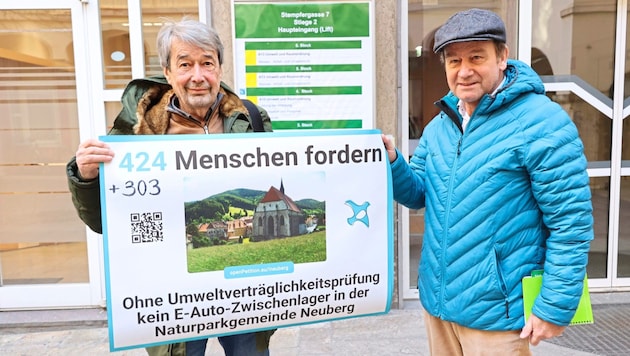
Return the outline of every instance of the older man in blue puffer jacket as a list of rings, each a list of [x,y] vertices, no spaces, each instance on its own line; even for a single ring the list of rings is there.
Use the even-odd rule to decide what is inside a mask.
[[[391,163],[395,200],[411,209],[425,208],[425,227],[418,282],[432,354],[530,355],[529,344],[537,345],[540,340],[560,335],[572,319],[582,293],[590,241],[593,237],[591,194],[582,143],[575,126],[565,111],[546,96],[544,86],[536,73],[526,64],[508,58],[504,23],[495,13],[485,10],[473,9],[455,14],[436,32],[434,50],[443,60],[450,92],[435,104],[442,110],[427,126],[409,163],[397,152],[389,139],[383,138]],[[535,302],[531,317],[525,326],[521,280],[536,269],[544,269],[542,290]]]

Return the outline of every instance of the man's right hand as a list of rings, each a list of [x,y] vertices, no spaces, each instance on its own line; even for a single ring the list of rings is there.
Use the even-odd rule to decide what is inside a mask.
[[[390,162],[391,163],[395,161],[397,157],[397,153],[394,145],[391,138],[384,134],[382,134],[382,140],[384,144],[386,151],[388,155],[388,158]]]
[[[522,330],[520,334],[520,338],[524,339],[529,338],[530,343],[534,346],[536,346],[543,340],[562,335],[563,331],[565,330],[566,326],[562,326],[554,324],[550,322],[545,321],[539,318],[536,315],[532,314]]]
[[[110,162],[114,156],[114,152],[110,149],[108,145],[103,142],[96,139],[88,139],[80,144],[76,153],[76,161],[80,176],[83,180],[91,180],[97,178],[99,171],[99,164],[103,162]]]

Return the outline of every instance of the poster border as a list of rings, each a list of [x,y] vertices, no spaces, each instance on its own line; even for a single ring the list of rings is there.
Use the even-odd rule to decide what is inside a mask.
[[[101,203],[104,269],[106,294],[106,301],[108,324],[108,331],[110,351],[119,351],[160,345],[178,342],[183,342],[207,338],[212,338],[242,333],[243,331],[188,338],[129,346],[115,347],[114,325],[112,312],[111,283],[110,271],[109,240],[107,221],[106,181],[103,174],[99,174],[99,186]],[[286,328],[305,325],[386,314],[390,312],[393,295],[395,280],[394,262],[393,195],[391,170],[389,160],[386,158],[387,174],[387,251],[387,263],[388,283],[385,309],[381,312],[366,314],[337,317],[323,320],[307,321],[279,326],[257,328],[248,330],[247,333],[279,328]],[[193,140],[219,140],[245,138],[252,138],[252,133],[238,133],[236,134],[226,134],[206,135],[202,134],[176,135],[107,135],[98,137],[101,141],[106,142],[186,141]],[[381,131],[377,129],[334,129],[327,130],[287,131],[256,133],[257,138],[273,139],[279,137],[309,137],[367,135],[381,135]],[[101,171],[105,168],[103,162],[98,166]]]

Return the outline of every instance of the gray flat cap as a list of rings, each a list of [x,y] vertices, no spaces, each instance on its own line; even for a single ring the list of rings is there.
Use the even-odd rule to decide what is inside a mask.
[[[491,11],[480,9],[472,9],[460,12],[453,15],[435,32],[433,52],[437,53],[443,49],[446,45],[457,42],[491,40],[495,40],[506,43],[506,33],[505,26],[501,18],[495,13]]]

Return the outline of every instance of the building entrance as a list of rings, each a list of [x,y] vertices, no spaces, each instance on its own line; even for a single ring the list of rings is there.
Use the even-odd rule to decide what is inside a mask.
[[[82,98],[79,94],[86,85],[87,77],[79,74],[87,67],[85,58],[78,54],[84,45],[76,45],[82,22],[82,2],[67,0],[59,1],[21,1],[19,7],[0,9],[0,111],[2,115],[0,127],[0,310],[86,306],[101,304],[100,273],[90,273],[90,260],[99,261],[98,243],[86,239],[86,226],[76,217],[65,179],[65,163],[73,156],[79,141],[79,115]]]

